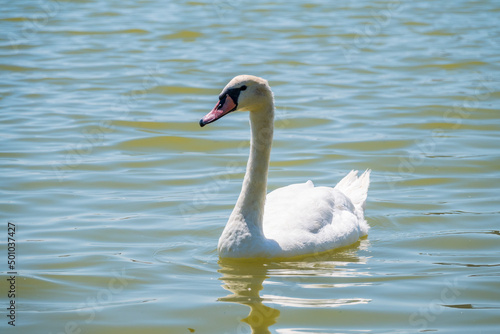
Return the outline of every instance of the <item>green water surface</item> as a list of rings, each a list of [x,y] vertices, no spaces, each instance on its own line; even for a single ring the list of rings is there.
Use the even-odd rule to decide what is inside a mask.
[[[500,3],[496,1],[244,1],[190,1],[18,0],[3,2],[0,14],[0,227],[0,327],[2,333],[391,333],[498,333],[500,329],[500,67]],[[274,91],[277,109],[268,190],[311,179],[317,185],[333,186],[352,169],[373,169],[365,215],[371,227],[368,237],[345,249],[299,260],[255,262],[219,261],[216,244],[241,188],[249,146],[248,114],[237,112],[201,129],[197,121],[215,105],[219,91],[238,73],[266,77]],[[15,327],[8,324],[9,297],[11,271],[15,271]],[[15,268],[8,268],[8,221],[15,225]]]

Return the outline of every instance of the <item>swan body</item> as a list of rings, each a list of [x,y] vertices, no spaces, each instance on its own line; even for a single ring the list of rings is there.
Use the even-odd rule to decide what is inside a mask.
[[[219,101],[210,113],[200,120],[200,126],[204,126],[234,111],[246,110],[250,112],[250,120],[252,135],[249,158],[241,192],[218,243],[218,253],[221,258],[284,258],[312,254],[350,245],[368,233],[369,227],[364,217],[364,209],[369,183],[370,169],[358,177],[356,171],[352,171],[334,187],[315,187],[312,181],[291,185],[277,189],[266,195],[267,191],[267,178],[273,133],[274,109],[274,100],[272,92],[266,80],[251,75],[240,75],[230,81],[219,96]]]

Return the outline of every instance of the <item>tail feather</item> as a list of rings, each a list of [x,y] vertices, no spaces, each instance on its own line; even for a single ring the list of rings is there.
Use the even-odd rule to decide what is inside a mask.
[[[371,170],[367,169],[361,176],[357,176],[358,172],[357,170],[353,170],[340,181],[334,188],[340,191],[350,199],[359,215],[363,218],[365,205],[368,189],[370,181],[370,176]]]

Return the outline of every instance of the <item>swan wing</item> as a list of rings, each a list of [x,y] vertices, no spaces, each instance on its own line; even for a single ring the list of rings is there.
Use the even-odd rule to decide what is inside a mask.
[[[323,251],[334,248],[342,247],[356,242],[358,238],[367,234],[368,226],[363,217],[359,217],[358,211],[350,199],[342,192],[336,188],[324,187],[316,187],[309,181],[305,183],[291,185],[275,190],[267,195],[264,211],[263,230],[266,238],[275,240],[285,252],[289,251],[297,255]]]

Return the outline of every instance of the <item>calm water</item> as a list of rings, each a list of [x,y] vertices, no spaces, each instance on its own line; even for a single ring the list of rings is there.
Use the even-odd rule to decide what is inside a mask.
[[[500,114],[500,37],[498,1],[338,1],[334,3],[287,1],[132,1],[4,1],[0,21],[1,245],[1,333],[411,333],[427,331],[443,333],[497,333],[500,328]],[[202,129],[197,121],[215,105],[219,91],[234,75],[246,73],[269,79],[278,105],[268,190],[309,179],[320,185],[333,185],[352,169],[373,169],[366,213],[371,228],[369,236],[348,248],[295,261],[242,263],[218,260],[216,243],[239,192],[247,158],[249,134],[247,114],[234,114]],[[16,327],[7,324],[6,309],[8,303],[7,222],[16,223]]]

